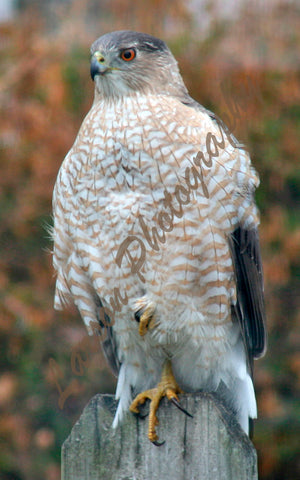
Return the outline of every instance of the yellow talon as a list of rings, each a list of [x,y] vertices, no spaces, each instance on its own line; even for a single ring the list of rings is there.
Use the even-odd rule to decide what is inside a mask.
[[[139,333],[142,337],[146,334],[149,329],[153,329],[155,327],[156,323],[154,314],[155,310],[155,304],[145,299],[145,297],[141,297],[135,304],[136,312],[135,316],[137,321],[139,322]]]
[[[151,305],[149,308],[148,306],[142,315],[141,314],[139,325],[139,333],[142,337],[143,336],[147,333],[148,329],[153,329],[155,325],[155,321],[153,315],[154,309]]]
[[[177,393],[183,393],[183,392],[176,382],[172,369],[171,363],[168,359],[164,365],[162,372],[161,380],[155,388],[147,390],[137,395],[130,406],[130,412],[139,413],[139,405],[144,404],[147,398],[150,400],[149,423],[148,428],[148,437],[151,442],[155,443],[158,439],[155,428],[159,422],[156,414],[161,400],[165,395],[169,400],[174,399],[178,401]]]

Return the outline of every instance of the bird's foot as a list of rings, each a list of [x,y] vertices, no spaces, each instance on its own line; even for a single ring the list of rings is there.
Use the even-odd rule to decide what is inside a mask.
[[[173,374],[170,361],[166,361],[163,368],[161,379],[157,387],[145,391],[137,395],[131,404],[130,411],[134,413],[139,413],[139,405],[144,404],[148,398],[150,401],[148,436],[149,440],[154,444],[158,446],[162,445],[163,443],[158,442],[158,437],[156,433],[156,427],[159,422],[156,414],[161,400],[165,396],[174,403],[174,404],[188,415],[192,416],[180,405],[177,394],[179,393],[183,393],[182,389],[178,385]]]
[[[146,302],[144,298],[137,300],[135,305],[137,309],[135,314],[135,318],[139,325],[139,335],[143,336],[150,330],[154,328],[156,324],[154,313],[155,311],[155,307],[154,303],[150,302]]]

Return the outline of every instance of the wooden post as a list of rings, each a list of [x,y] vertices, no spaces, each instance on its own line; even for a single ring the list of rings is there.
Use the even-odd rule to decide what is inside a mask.
[[[157,430],[160,441],[165,440],[164,444],[159,447],[152,445],[147,437],[148,417],[141,420],[129,412],[122,425],[114,431],[111,426],[116,406],[115,398],[110,395],[96,395],[85,408],[79,420],[73,428],[70,435],[64,443],[62,449],[62,480],[199,480],[257,480],[257,461],[256,452],[251,442],[231,415],[214,395],[203,393],[180,395],[180,402],[194,417],[190,418],[165,399],[161,402],[158,413],[159,423]]]

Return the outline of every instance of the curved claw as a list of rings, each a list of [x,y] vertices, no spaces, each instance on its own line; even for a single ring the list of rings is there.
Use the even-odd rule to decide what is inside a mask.
[[[171,398],[171,402],[184,413],[188,416],[192,418],[193,418],[193,415],[191,414],[185,409],[182,406],[175,397]]]
[[[165,441],[160,442],[156,440],[150,442],[152,443],[152,444],[158,447],[163,446],[161,445],[165,444]]]

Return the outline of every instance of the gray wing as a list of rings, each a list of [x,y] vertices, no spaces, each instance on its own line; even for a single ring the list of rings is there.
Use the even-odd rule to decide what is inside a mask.
[[[263,280],[263,275],[258,234],[257,229],[246,230],[240,227],[231,234],[229,240],[233,261],[236,278],[237,292],[237,302],[234,308],[234,313],[239,322],[251,365],[253,358],[259,358],[265,352],[266,344],[265,314]]]
[[[99,325],[100,329],[94,329],[99,336],[101,345],[104,355],[113,374],[117,377],[119,373],[120,367],[120,362],[118,358],[118,352],[117,347],[116,340],[114,336],[109,316],[105,312],[104,323],[101,319],[99,314],[97,318]],[[101,300],[98,297],[96,301],[99,306],[98,312],[102,308],[103,308]],[[104,340],[101,339],[104,338]]]

